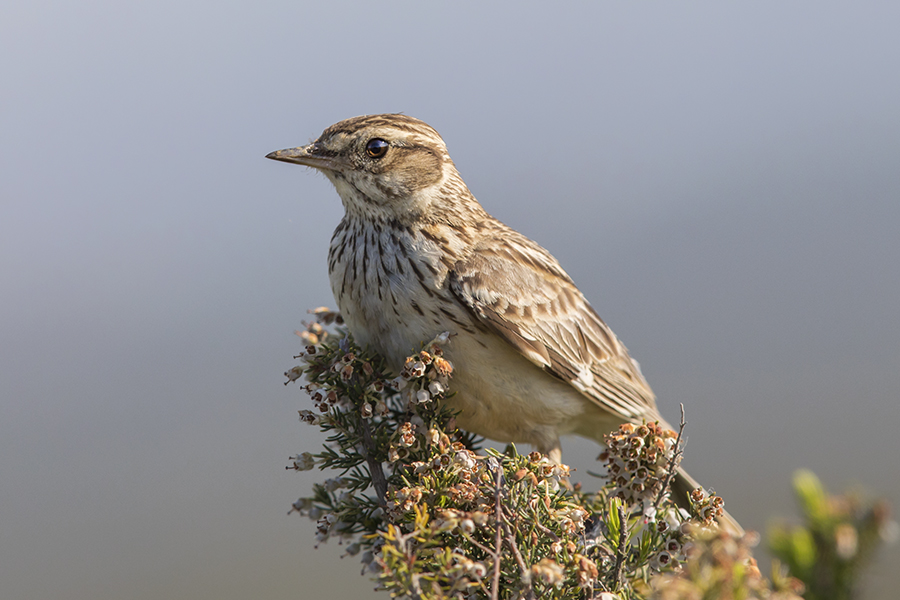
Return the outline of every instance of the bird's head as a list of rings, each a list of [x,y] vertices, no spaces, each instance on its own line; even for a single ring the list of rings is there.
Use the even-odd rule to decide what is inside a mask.
[[[310,166],[319,170],[334,184],[348,214],[375,220],[413,221],[421,219],[438,208],[448,186],[458,194],[463,190],[468,193],[450,158],[443,140],[433,128],[418,119],[398,114],[386,114],[355,117],[337,123],[327,128],[316,141],[305,146],[276,151],[266,155],[270,159]]]

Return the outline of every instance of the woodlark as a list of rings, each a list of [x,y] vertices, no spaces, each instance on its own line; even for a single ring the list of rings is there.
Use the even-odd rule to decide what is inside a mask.
[[[575,434],[603,442],[603,436],[624,422],[658,421],[668,428],[656,407],[655,396],[627,350],[548,251],[487,213],[472,195],[454,165],[440,135],[426,123],[401,114],[353,117],[330,126],[310,145],[271,152],[267,158],[314,167],[334,184],[346,211],[331,240],[328,261],[331,286],[340,311],[356,341],[379,351],[397,373],[407,355],[442,331],[456,334],[444,352],[454,365],[452,406],[460,410],[458,424],[468,430],[497,441],[530,443],[557,462],[561,460],[560,435]],[[698,484],[681,470],[674,486],[678,501]]]

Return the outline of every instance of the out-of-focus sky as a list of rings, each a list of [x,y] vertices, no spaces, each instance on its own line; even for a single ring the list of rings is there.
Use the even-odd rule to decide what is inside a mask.
[[[585,3],[579,5],[393,2],[34,2],[5,3],[0,10],[0,587],[1,598],[375,598],[355,558],[340,559],[340,546],[313,549],[313,525],[286,510],[320,475],[285,472],[288,455],[316,448],[321,440],[295,418],[308,405],[298,388],[281,385],[300,343],[293,333],[311,307],[332,303],[324,262],[328,241],[343,209],[326,179],[307,170],[263,159],[272,150],[306,143],[335,121],[360,114],[403,111],[440,130],[462,175],[487,210],[551,250],[640,362],[670,420],[684,402],[689,422],[686,464],[695,476],[724,495],[733,514],[758,531],[771,517],[795,513],[788,483],[793,469],[811,467],[834,490],[858,484],[900,502],[900,42],[900,5],[891,2]],[[871,569],[868,598],[888,598],[900,585],[896,547]],[[599,448],[588,441],[566,440],[564,457],[585,473]]]

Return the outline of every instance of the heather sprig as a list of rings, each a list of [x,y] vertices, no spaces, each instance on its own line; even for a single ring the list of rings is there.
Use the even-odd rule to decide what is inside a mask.
[[[410,354],[398,375],[389,372],[382,357],[355,344],[335,312],[323,308],[314,310],[315,320],[298,333],[306,345],[297,365],[285,373],[289,382],[299,382],[313,405],[299,411],[300,420],[325,432],[327,439],[322,451],[296,453],[287,469],[329,471],[331,476],[293,504],[292,510],[316,520],[318,542],[337,539],[346,546],[346,555],[360,555],[364,566],[393,597],[430,599],[619,599],[656,598],[662,600],[723,597],[796,600],[803,584],[779,570],[774,571],[774,585],[761,575],[751,554],[757,539],[752,533],[735,539],[717,526],[724,500],[708,490],[696,489],[690,496],[690,510],[677,508],[667,490],[681,459],[684,419],[678,432],[663,429],[658,423],[624,424],[606,436],[608,448],[600,457],[608,472],[603,486],[594,492],[570,481],[570,469],[537,452],[521,455],[512,444],[504,451],[479,447],[479,438],[457,428],[454,413],[441,402],[452,393],[453,366],[443,353],[454,337],[444,332]]]
[[[794,490],[804,520],[799,524],[778,523],[771,526],[768,537],[769,545],[774,555],[784,562],[792,573],[807,586],[807,600],[850,600],[860,596],[859,582],[861,571],[867,566],[882,543],[896,541],[900,532],[897,522],[891,518],[889,504],[884,500],[870,500],[858,491],[837,495],[828,494],[819,479],[811,471],[801,470],[794,474]]]

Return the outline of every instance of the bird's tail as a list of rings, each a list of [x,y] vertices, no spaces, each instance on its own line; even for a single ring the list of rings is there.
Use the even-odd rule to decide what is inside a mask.
[[[683,468],[679,467],[671,486],[672,495],[677,505],[680,507],[689,509],[689,494],[694,490],[702,487],[697,481],[686,472]],[[733,536],[739,537],[744,535],[744,530],[734,517],[733,517],[725,510],[722,515],[718,520],[720,527],[726,532]]]

